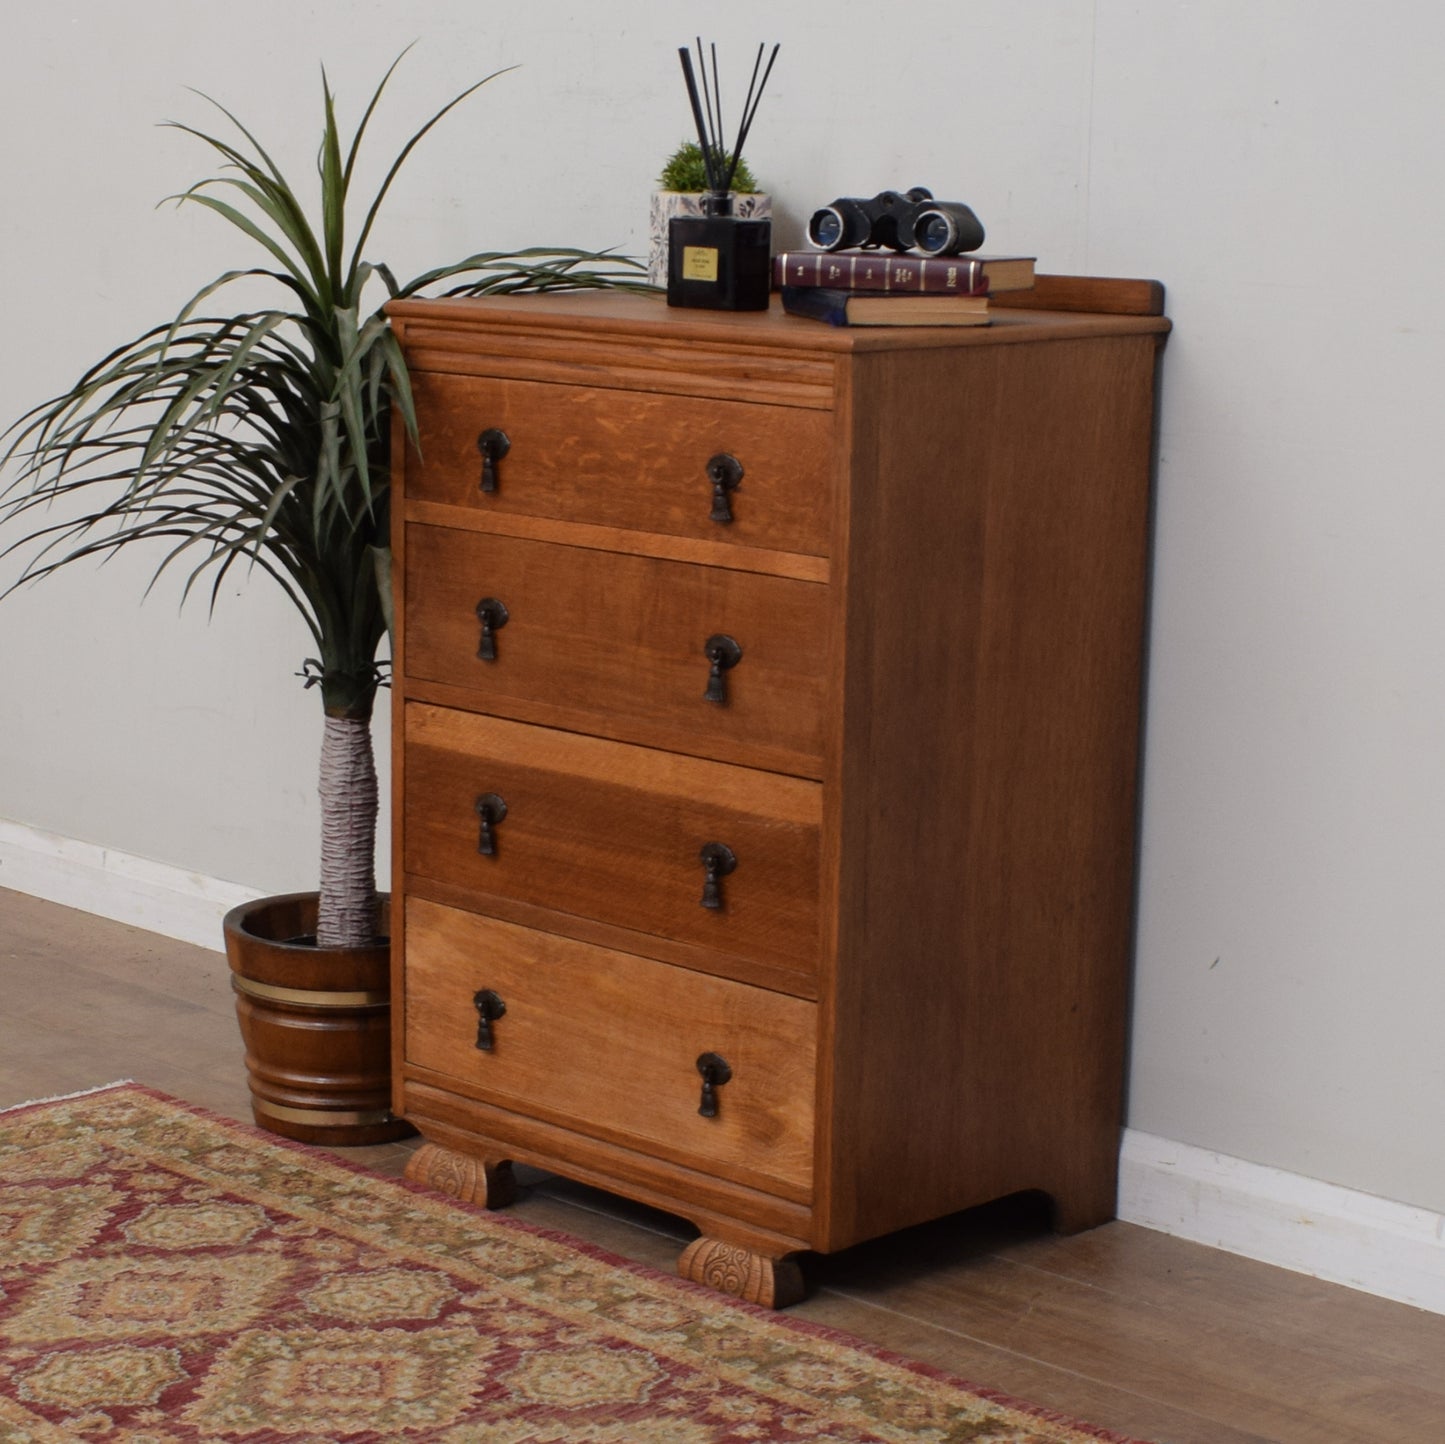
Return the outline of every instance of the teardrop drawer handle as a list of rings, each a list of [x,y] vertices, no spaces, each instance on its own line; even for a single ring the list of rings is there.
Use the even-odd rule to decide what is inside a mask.
[[[717,1090],[732,1079],[732,1071],[725,1059],[713,1052],[705,1052],[696,1059],[696,1067],[702,1079],[701,1097],[698,1112],[700,1116],[707,1118],[717,1117],[718,1112]]]
[[[478,815],[480,827],[477,851],[482,856],[496,856],[495,829],[507,815],[507,804],[498,794],[490,793],[478,796],[475,803],[475,810]]]
[[[712,910],[720,910],[723,906],[721,879],[734,871],[737,864],[736,855],[723,843],[710,842],[701,849],[700,858],[705,870],[705,877],[700,906]]]
[[[478,1015],[478,1026],[475,1046],[477,1050],[491,1052],[494,1048],[494,1041],[493,1023],[505,1015],[507,1010],[505,1003],[497,993],[490,989],[482,989],[475,993],[473,1003]]]
[[[722,524],[731,524],[733,517],[730,502],[730,493],[737,488],[744,474],[742,466],[735,457],[725,453],[719,453],[710,458],[706,465],[706,472],[712,487],[711,521]]]
[[[496,632],[506,625],[509,619],[508,608],[497,598],[485,598],[477,603],[475,610],[481,626],[480,640],[477,655],[480,660],[496,661]]]
[[[708,681],[703,695],[704,699],[719,705],[727,705],[728,699],[727,685],[724,673],[737,665],[742,658],[742,649],[735,639],[723,633],[707,638],[703,650],[710,664]]]
[[[496,428],[488,428],[481,432],[477,441],[477,446],[482,458],[480,489],[483,493],[495,493],[498,488],[498,465],[510,450],[510,440],[506,433]]]

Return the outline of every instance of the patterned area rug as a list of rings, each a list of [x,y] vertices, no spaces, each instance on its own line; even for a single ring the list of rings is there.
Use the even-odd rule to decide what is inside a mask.
[[[141,1087],[122,1086],[0,1113],[0,1440],[28,1444],[81,1440],[135,1444],[303,1444],[429,1441],[453,1444],[767,1444],[777,1441],[932,1441],[937,1444],[1080,1444],[1120,1438],[1030,1409],[817,1327],[756,1309],[497,1214],[492,1216],[212,1116]]]

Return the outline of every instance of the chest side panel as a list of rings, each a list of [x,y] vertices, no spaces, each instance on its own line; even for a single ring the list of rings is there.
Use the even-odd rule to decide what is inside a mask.
[[[1135,806],[1155,338],[1131,335],[859,360],[849,531],[842,815],[871,821],[840,834],[836,1016],[831,1044],[834,1211],[829,1227],[836,1246],[1025,1188],[1088,1199],[1096,1220],[1110,1216],[1120,1114],[1134,865]]]

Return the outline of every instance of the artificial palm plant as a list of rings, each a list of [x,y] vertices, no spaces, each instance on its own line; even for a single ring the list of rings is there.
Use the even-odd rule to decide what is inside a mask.
[[[370,304],[440,286],[455,294],[640,284],[640,268],[622,258],[561,248],[475,254],[400,284],[387,266],[362,259],[385,196],[414,147],[446,114],[494,76],[486,77],[441,108],[404,145],[362,210],[350,194],[364,134],[397,62],[376,88],[350,141],[342,141],[330,86],[322,73],[324,119],[318,160],[319,198],[313,214],[254,135],[229,110],[212,101],[239,134],[234,142],[173,121],[220,156],[222,170],[174,199],[209,208],[265,250],[273,264],[227,271],[199,291],[176,315],[109,354],[63,394],[32,409],[5,432],[4,462],[19,462],[15,477],[0,493],[0,523],[24,521],[27,532],[0,554],[37,544],[16,584],[135,542],[164,544],[155,577],[177,562],[186,567],[183,597],[208,580],[211,605],[235,565],[256,566],[280,585],[307,623],[317,653],[301,667],[307,686],[318,686],[325,716],[321,769],[321,860],[318,944],[351,947],[370,942],[378,929],[374,861],[378,795],[369,721],[384,667],[377,654],[387,627],[389,425],[394,407],[410,433],[415,426],[405,361],[381,309]],[[214,299],[224,289],[262,281],[280,290],[277,305],[218,313]],[[59,518],[42,510],[59,500]],[[352,238],[347,220],[362,216]]]

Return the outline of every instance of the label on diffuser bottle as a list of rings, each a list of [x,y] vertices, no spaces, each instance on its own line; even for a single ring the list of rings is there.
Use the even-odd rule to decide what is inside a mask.
[[[685,280],[716,282],[719,274],[719,251],[713,247],[685,246],[683,253],[682,275]]]

